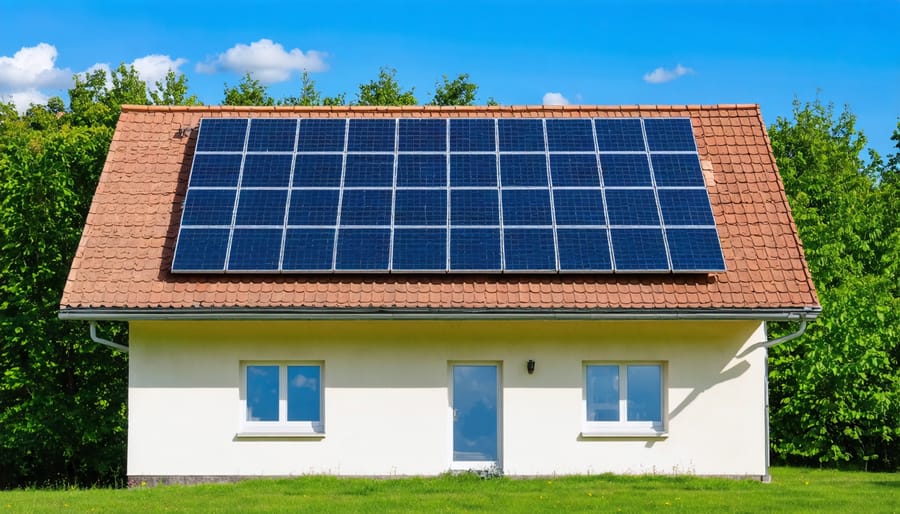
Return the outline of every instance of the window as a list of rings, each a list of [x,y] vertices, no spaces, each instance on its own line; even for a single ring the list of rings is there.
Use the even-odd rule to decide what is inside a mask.
[[[241,435],[323,435],[322,398],[322,365],[314,363],[248,363],[243,366],[241,413]]]
[[[601,363],[585,365],[585,426],[582,435],[611,436],[664,436],[664,408],[663,365],[655,363]]]

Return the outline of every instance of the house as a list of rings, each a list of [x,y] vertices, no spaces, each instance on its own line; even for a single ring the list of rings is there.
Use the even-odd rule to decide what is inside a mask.
[[[686,474],[766,478],[768,474],[767,351],[766,321],[793,321],[803,327],[821,311],[757,105],[702,106],[322,107],[174,107],[124,106],[61,301],[61,318],[91,321],[94,340],[97,321],[120,320],[129,322],[128,476],[152,483],[309,474],[382,476],[435,475],[451,470],[498,468],[508,475],[623,473]]]

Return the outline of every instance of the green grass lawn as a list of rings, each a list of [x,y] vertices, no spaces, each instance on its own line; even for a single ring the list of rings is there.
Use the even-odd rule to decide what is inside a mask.
[[[0,492],[0,512],[409,512],[548,512],[561,513],[581,511],[616,512],[832,512],[869,514],[879,512],[900,513],[900,474],[828,471],[793,468],[774,468],[772,483],[686,477],[624,477],[604,475],[542,479],[502,479],[484,480],[471,476],[446,476],[438,478],[370,479],[345,479],[329,477],[310,477],[250,480],[234,484],[124,489],[21,490]]]

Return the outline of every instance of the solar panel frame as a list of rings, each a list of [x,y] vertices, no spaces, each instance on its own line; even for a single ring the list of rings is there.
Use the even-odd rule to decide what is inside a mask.
[[[702,172],[689,118],[571,119],[537,118],[447,118],[354,118],[336,119],[218,118],[201,120],[172,269],[175,273],[193,272],[288,273],[350,272],[583,273],[696,273],[725,271],[715,220]],[[615,231],[649,228],[661,231],[667,266],[649,270],[617,265]],[[273,270],[269,260],[262,269],[242,269],[231,262],[236,230],[244,239],[246,230],[281,230],[278,264]],[[421,269],[405,257],[393,262],[398,229],[406,236],[417,231],[441,231],[447,235],[443,250],[444,266],[435,266],[438,256]],[[340,234],[355,235],[389,232],[387,262],[382,266],[349,266]],[[500,241],[480,270],[454,264],[454,230],[485,232]],[[531,249],[504,242],[529,230],[552,234],[554,265],[515,269]],[[229,231],[223,267],[213,250],[208,263],[191,261],[190,270],[178,264],[190,261],[189,236],[198,230]],[[610,195],[621,196],[620,190],[646,190],[647,208],[656,212],[657,220],[619,220],[610,214]],[[325,267],[321,248],[309,269],[302,269],[302,260],[291,254],[285,266],[289,232],[292,246],[303,230],[316,235],[317,244],[327,244],[320,231],[333,232],[331,262]],[[581,233],[605,234],[608,257],[563,259]],[[227,205],[219,217],[197,218],[195,205],[205,194],[234,200],[226,223]],[[604,164],[633,158],[646,165],[650,175],[616,177],[604,175]],[[491,216],[484,218],[458,217],[454,204],[471,195],[497,199],[470,207]],[[415,213],[412,196],[436,200],[444,195],[443,211]],[[666,230],[678,231],[675,241],[699,257],[674,261]],[[599,268],[578,269],[581,262],[599,263]],[[300,206],[320,210],[298,217]],[[370,206],[360,202],[370,196],[379,200]],[[524,166],[533,172],[530,178],[516,168]],[[566,246],[561,246],[559,231],[566,231]],[[694,247],[713,252],[712,256],[695,252]],[[617,140],[616,128],[629,127]],[[643,149],[636,148],[638,126]],[[272,198],[247,204],[257,196]],[[280,210],[272,211],[273,203],[283,203]],[[268,132],[277,133],[271,142],[266,140]],[[285,127],[294,127],[293,141]],[[492,162],[479,174],[477,168]],[[265,250],[274,253],[274,242]],[[575,133],[577,141],[565,139]],[[603,126],[603,140],[597,132]]]

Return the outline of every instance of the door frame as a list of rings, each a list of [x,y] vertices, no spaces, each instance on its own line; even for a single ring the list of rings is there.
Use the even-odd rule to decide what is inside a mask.
[[[448,460],[451,471],[486,470],[493,468],[502,468],[503,456],[503,388],[502,361],[488,360],[450,360],[448,364],[448,399],[447,416],[449,429],[448,434]],[[496,370],[497,402],[496,406],[497,446],[497,461],[454,461],[454,438],[455,434],[454,403],[454,368],[458,366],[493,366]]]

